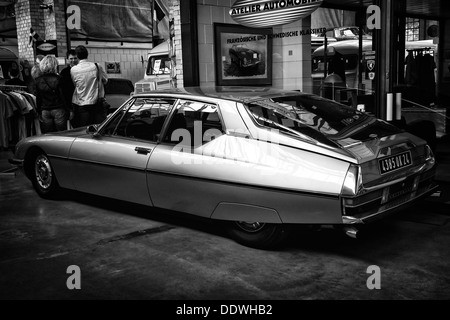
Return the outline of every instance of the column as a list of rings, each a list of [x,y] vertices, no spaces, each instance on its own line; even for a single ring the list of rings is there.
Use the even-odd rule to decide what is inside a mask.
[[[394,75],[397,71],[395,67],[395,55],[393,42],[398,40],[394,36],[394,1],[388,0],[376,0],[373,2],[381,8],[381,30],[376,30],[374,33],[374,47],[376,52],[376,56],[375,105],[375,110],[376,116],[382,119],[387,119],[387,94],[393,92]]]
[[[41,2],[33,0],[17,0],[15,7],[17,31],[19,52],[19,58],[33,62],[35,55],[33,43],[30,44],[29,40],[31,27],[38,34],[42,40],[58,40],[58,56],[64,57],[67,49],[67,41],[65,21],[65,11],[64,0],[45,0]],[[48,4],[51,8],[44,9],[39,6]]]

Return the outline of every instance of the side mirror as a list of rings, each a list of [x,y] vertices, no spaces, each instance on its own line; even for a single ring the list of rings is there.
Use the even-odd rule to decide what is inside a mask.
[[[86,132],[86,133],[91,134],[95,136],[99,134],[98,133],[97,126],[93,125],[91,125],[87,127]]]

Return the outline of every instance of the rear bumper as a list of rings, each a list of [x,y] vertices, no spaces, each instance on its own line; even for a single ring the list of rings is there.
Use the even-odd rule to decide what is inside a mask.
[[[348,225],[369,223],[383,218],[386,216],[406,208],[421,199],[433,194],[440,187],[434,182],[435,168],[424,173],[412,176],[405,180],[396,184],[385,187],[353,199],[342,199],[343,213],[343,224]]]
[[[343,222],[345,225],[364,224],[370,223],[384,218],[398,211],[400,211],[409,207],[419,200],[427,197],[437,191],[440,186],[435,184],[427,190],[420,193],[413,194],[404,196],[399,198],[392,202],[386,204],[382,206],[375,212],[368,212],[367,214],[355,216],[343,216]]]

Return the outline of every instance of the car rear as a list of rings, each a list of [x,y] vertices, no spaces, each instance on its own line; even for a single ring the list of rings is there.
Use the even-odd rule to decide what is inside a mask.
[[[431,194],[438,187],[434,182],[436,163],[432,150],[425,141],[386,122],[346,106],[312,95],[300,94],[295,96],[281,96],[267,100],[253,101],[247,106],[260,125],[278,127],[281,132],[295,138],[295,134],[299,135],[298,140],[308,136],[313,144],[319,144],[328,148],[338,148],[355,160],[349,162],[349,168],[345,175],[341,193],[342,224],[360,224],[372,221],[414,202],[420,198]]]
[[[425,142],[411,135],[404,133],[392,140],[387,137],[381,142],[376,157],[363,161],[358,165],[352,165],[347,175],[342,194],[342,204],[343,224],[367,223],[378,219],[396,210],[401,209],[419,199],[428,195],[436,190],[437,186],[434,181],[436,166],[435,159],[431,149]]]

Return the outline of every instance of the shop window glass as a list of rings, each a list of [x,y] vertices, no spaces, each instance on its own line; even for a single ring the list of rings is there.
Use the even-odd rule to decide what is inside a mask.
[[[419,41],[420,39],[420,20],[418,19],[411,18],[407,18],[406,25],[406,40],[409,41]]]

